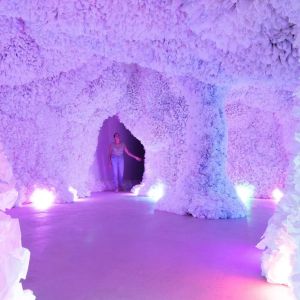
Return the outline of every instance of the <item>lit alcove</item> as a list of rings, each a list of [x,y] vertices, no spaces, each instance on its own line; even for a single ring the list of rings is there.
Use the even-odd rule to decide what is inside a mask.
[[[112,168],[109,163],[109,149],[110,145],[113,141],[113,136],[116,132],[120,134],[121,140],[126,146],[130,152],[139,157],[144,158],[145,154],[145,150],[142,144],[125,126],[120,120],[117,115],[105,119],[99,131],[97,147],[93,164],[90,170],[90,176],[93,182],[92,191],[106,191],[113,190],[113,175]],[[125,154],[124,155],[124,174],[122,191],[130,191],[132,187],[142,182],[144,171],[144,162],[139,162]]]

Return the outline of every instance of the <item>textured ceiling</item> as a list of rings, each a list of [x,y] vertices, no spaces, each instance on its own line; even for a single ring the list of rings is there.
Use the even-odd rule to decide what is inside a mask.
[[[299,75],[298,50],[295,45],[299,34],[300,1],[281,1],[277,0],[255,1],[199,1],[167,0],[163,1],[113,0],[100,1],[92,0],[58,0],[54,1],[20,0],[2,0],[0,6],[1,57],[0,72],[0,84],[16,85],[47,77],[78,68],[84,64],[99,60],[104,57],[123,63],[134,63],[172,75],[188,75],[205,82],[224,84],[252,81],[269,82],[287,89],[293,88]]]

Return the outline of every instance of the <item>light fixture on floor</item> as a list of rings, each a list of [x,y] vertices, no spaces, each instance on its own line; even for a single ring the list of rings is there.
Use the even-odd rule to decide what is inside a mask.
[[[147,193],[147,195],[151,200],[152,198],[153,202],[157,202],[164,196],[165,192],[165,187],[163,183],[159,182],[151,186]]]
[[[236,192],[241,201],[245,204],[247,208],[249,208],[253,199],[255,190],[255,186],[246,182],[247,183],[244,183],[236,184],[235,187]]]
[[[138,184],[140,185],[136,185],[131,189],[131,193],[135,196],[138,196],[141,188],[143,185],[144,184]]]
[[[30,200],[33,204],[36,209],[41,210],[45,210],[49,208],[54,202],[55,200],[55,196],[54,192],[45,188],[36,188],[33,192],[30,197]]]
[[[280,189],[276,188],[272,191],[272,197],[273,201],[277,204],[282,198],[284,195],[282,191]]]

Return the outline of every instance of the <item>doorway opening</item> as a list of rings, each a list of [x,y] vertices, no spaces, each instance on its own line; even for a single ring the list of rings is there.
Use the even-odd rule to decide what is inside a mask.
[[[115,115],[106,119],[103,123],[98,136],[98,141],[93,168],[94,186],[93,191],[108,191],[114,189],[113,178],[113,171],[109,161],[109,148],[114,139],[113,138],[114,133],[118,132],[120,134],[121,140],[126,146],[130,152],[139,157],[144,158],[145,156],[145,149],[141,142],[120,122],[119,118]],[[124,175],[121,190],[128,192],[132,189],[132,187],[141,183],[143,179],[144,169],[144,160],[139,162],[125,154],[124,155]]]

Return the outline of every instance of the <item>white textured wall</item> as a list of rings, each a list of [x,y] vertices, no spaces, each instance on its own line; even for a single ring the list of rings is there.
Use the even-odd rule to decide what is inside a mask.
[[[292,158],[292,144],[296,120],[292,114],[294,101],[292,91],[275,90],[271,87],[255,85],[257,86],[246,86],[236,87],[230,90],[226,97],[226,116],[228,124],[228,154],[227,167],[229,176],[234,183],[240,183],[247,182],[251,184],[255,187],[255,196],[268,198],[272,196],[272,191],[276,188],[284,189],[287,177],[288,167],[289,162]]]
[[[18,190],[22,191],[21,197],[36,184],[56,187],[60,198],[70,202],[72,196],[67,192],[68,184],[76,187],[81,195],[87,195],[92,190],[88,172],[93,160],[97,142],[97,131],[107,117],[119,113],[121,120],[146,147],[146,168],[144,189],[149,188],[158,176],[164,177],[166,184],[188,192],[185,198],[192,199],[209,195],[206,189],[218,194],[229,185],[218,178],[226,177],[225,170],[227,136],[224,115],[224,101],[229,109],[235,109],[227,103],[231,96],[241,102],[240,106],[245,108],[249,97],[240,89],[228,96],[218,94],[222,89],[219,85],[227,86],[226,91],[234,90],[235,86],[260,84],[271,87],[266,89],[269,100],[271,93],[280,93],[278,102],[290,98],[289,90],[293,87],[299,67],[297,63],[298,51],[294,44],[297,39],[295,22],[300,6],[292,1],[284,7],[278,0],[264,2],[227,1],[208,4],[204,1],[150,3],[134,1],[106,1],[102,2],[52,1],[46,3],[22,1],[4,1],[0,4],[2,36],[1,42],[0,89],[1,135],[16,178]],[[264,107],[268,101],[263,101],[262,107],[250,108],[247,119],[248,125],[254,123],[254,129],[247,127],[248,135],[254,137],[256,129],[267,124],[272,132],[272,141],[277,143],[273,148],[258,179],[262,178],[268,168],[272,168],[281,185],[285,174],[284,150],[281,142],[286,138],[277,131],[277,109],[270,110]],[[264,147],[248,152],[246,160],[241,159],[240,147],[248,137],[234,135],[234,127],[228,117],[229,127],[229,159],[229,174],[235,180],[248,178],[252,181],[261,182],[258,188],[263,195],[274,180],[258,180],[256,167],[244,168],[244,163],[253,155],[256,164],[262,161],[258,154],[264,151]],[[192,154],[199,171],[191,170],[192,163],[178,166],[180,159]],[[250,115],[257,116],[258,109],[261,114],[269,115],[269,123],[261,123],[259,116],[251,120]],[[200,216],[189,205],[181,203],[182,207],[174,210],[188,212]],[[175,175],[183,166],[189,179],[190,183]],[[171,158],[171,168],[167,171],[165,156],[172,151],[176,152]],[[268,137],[266,131],[260,133],[260,141]],[[193,139],[188,136],[195,128],[199,127]],[[210,155],[196,154],[203,152],[202,143]],[[210,88],[217,91],[213,96],[207,92]],[[182,141],[188,141],[187,150],[181,145]],[[161,168],[153,168],[155,159]],[[219,212],[214,217],[228,214]],[[215,215],[205,211],[204,216]],[[193,141],[201,140],[201,146]],[[189,81],[197,84],[185,84]],[[240,158],[233,161],[234,156]],[[207,162],[203,164],[204,156]],[[168,204],[165,208],[171,210]]]
[[[67,190],[70,184],[83,196],[93,190],[90,169],[94,161],[99,129],[106,118],[118,113],[121,121],[144,145],[146,150],[145,171],[142,193],[158,183],[163,182],[166,194],[158,204],[158,208],[179,213],[211,218],[239,217],[245,214],[243,207],[237,199],[226,173],[226,160],[229,175],[234,180],[247,180],[256,185],[259,194],[266,194],[271,185],[283,183],[290,151],[290,132],[293,121],[284,117],[290,113],[291,97],[299,76],[299,28],[300,2],[295,0],[239,1],[232,0],[216,1],[141,1],[133,0],[81,1],[77,0],[65,1],[54,0],[48,1],[4,0],[0,4],[0,139],[13,171],[20,202],[27,197],[34,185],[55,187],[61,201],[71,201],[71,195]]]
[[[56,75],[62,71],[66,72],[79,67],[90,60],[104,56],[120,62],[135,63],[163,72],[183,75],[190,74],[201,80],[210,83],[221,83],[253,80],[269,81],[282,86],[293,86],[296,80],[294,74],[299,68],[297,63],[298,51],[294,44],[297,34],[296,22],[299,14],[299,2],[294,0],[240,1],[233,0],[215,1],[196,0],[188,1],[179,0],[173,1],[146,1],[128,0],[84,1],[74,0],[64,1],[54,0],[44,1],[6,0],[1,2],[0,8],[2,36],[1,35],[2,62],[0,76],[0,82],[4,84],[16,84],[27,83],[37,79]]]
[[[295,99],[291,114],[287,115],[287,119],[293,118],[297,123],[291,128],[293,132],[292,137],[292,143],[288,143],[292,156],[289,162],[286,184],[283,197],[277,206],[275,212],[269,221],[266,230],[263,235],[261,240],[257,247],[263,250],[261,268],[262,266],[262,274],[270,283],[284,284],[290,286],[294,293],[295,299],[300,299],[300,240],[299,236],[300,230],[299,218],[300,212],[300,131],[300,105],[299,82],[298,87],[294,93]],[[300,16],[298,13],[295,17],[295,27],[298,31],[295,45],[299,50],[300,44]],[[295,76],[299,81],[299,74]]]
[[[225,150],[225,139],[226,129],[223,104],[224,98],[220,88],[189,79],[174,79],[166,77],[157,72],[131,65],[111,63],[103,59],[101,64],[87,65],[75,72],[63,74],[55,78],[34,82],[29,86],[21,86],[17,88],[8,88],[1,94],[0,108],[2,112],[2,137],[6,136],[4,144],[12,164],[19,190],[30,190],[35,185],[54,186],[57,190],[60,201],[71,201],[71,196],[67,191],[69,184],[77,189],[82,197],[91,191],[89,170],[93,162],[98,140],[99,129],[106,117],[118,114],[121,121],[142,142],[146,149],[145,172],[142,193],[146,192],[154,184],[161,179],[166,189],[166,199],[160,203],[160,208],[180,213],[190,213],[199,217],[219,218],[244,216],[244,211],[226,177],[225,170],[226,155]]]

